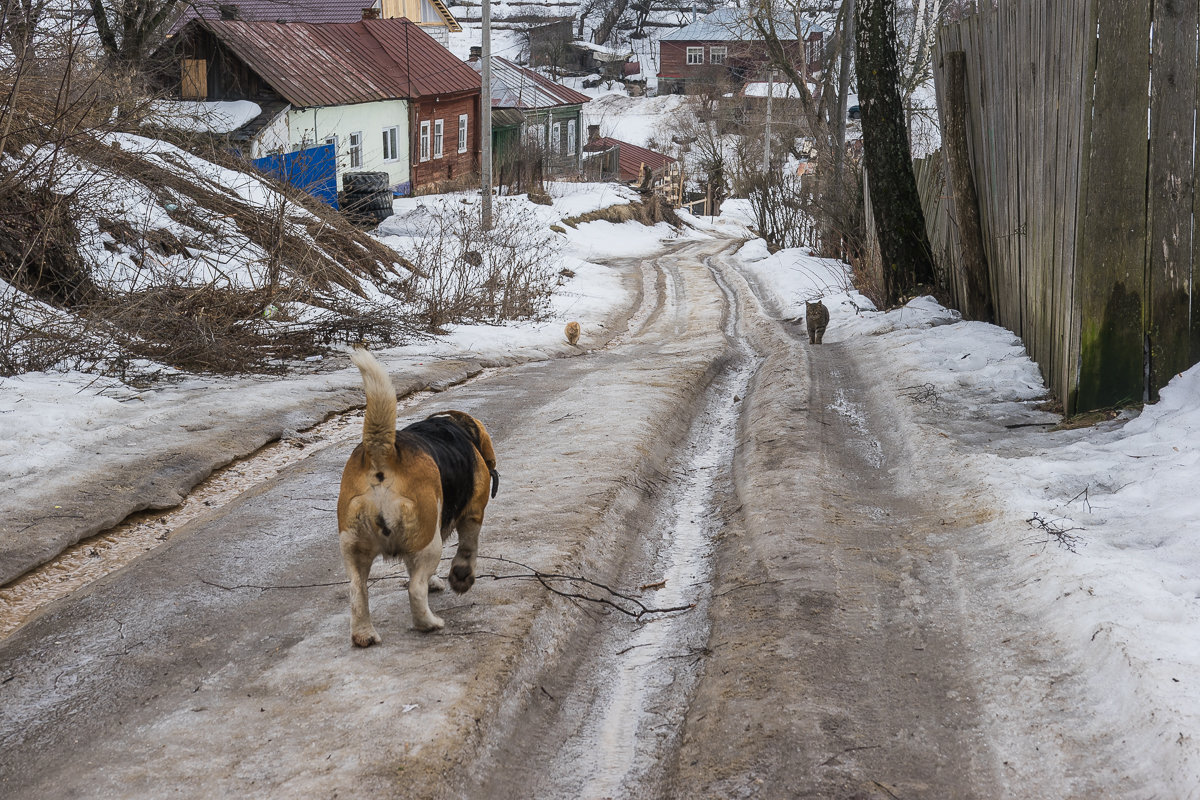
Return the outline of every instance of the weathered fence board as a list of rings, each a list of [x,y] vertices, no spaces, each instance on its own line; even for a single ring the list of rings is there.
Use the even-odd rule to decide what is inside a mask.
[[[1097,51],[1087,193],[1082,210],[1083,216],[1079,238],[1081,269],[1077,271],[1081,325],[1081,369],[1076,401],[1083,408],[1107,407],[1142,399],[1144,360],[1143,315],[1146,275],[1146,144],[1147,116],[1146,93],[1149,82],[1150,13],[1148,4],[1132,4],[1124,0],[1098,0],[1099,30],[1104,46]]]
[[[1192,256],[1193,168],[1192,138],[1196,93],[1197,2],[1156,3],[1154,7],[1153,63],[1150,140],[1148,276],[1150,363],[1150,389],[1154,393],[1174,375],[1190,366],[1190,321]]]
[[[1200,237],[1194,234],[1200,215],[1200,192],[1195,192],[1196,115],[1200,100],[1200,65],[1197,61],[1200,3],[1194,0],[1148,4],[1116,0],[1002,0],[939,32],[934,58],[940,108],[944,103],[942,54],[956,49],[966,52],[969,150],[998,322],[1018,333],[1069,412],[1152,398],[1172,376],[1200,360],[1200,309],[1194,301],[1195,264],[1200,263]],[[955,280],[962,255],[954,226],[956,213],[944,190],[922,193],[923,201],[936,216],[927,227],[951,289],[962,304],[964,287]],[[928,162],[919,168],[925,176],[945,175]]]

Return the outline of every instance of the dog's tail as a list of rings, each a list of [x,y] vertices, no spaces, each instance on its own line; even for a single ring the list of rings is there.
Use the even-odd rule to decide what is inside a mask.
[[[356,347],[350,352],[351,361],[361,370],[366,396],[366,409],[363,427],[363,443],[367,453],[376,467],[381,467],[394,457],[395,450],[397,397],[395,389],[387,373],[371,353],[364,349]]]

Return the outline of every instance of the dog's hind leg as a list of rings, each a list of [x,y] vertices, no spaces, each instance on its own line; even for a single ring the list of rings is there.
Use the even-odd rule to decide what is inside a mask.
[[[479,537],[483,519],[482,512],[475,514],[469,514],[459,519],[457,526],[459,540],[456,552],[453,558],[449,577],[451,588],[458,594],[464,593],[471,588],[475,580],[475,568]]]
[[[341,546],[345,566],[351,585],[350,597],[351,601],[351,625],[352,643],[358,647],[366,647],[382,642],[373,627],[370,615],[367,581],[374,555],[357,545],[355,533],[343,531],[340,534]]]
[[[409,574],[409,593],[410,605],[414,627],[422,631],[432,631],[444,628],[444,620],[433,614],[428,605],[428,594],[432,580],[436,577],[436,570],[441,558],[442,544],[440,537],[434,535],[427,546],[417,553],[405,556],[405,561]]]

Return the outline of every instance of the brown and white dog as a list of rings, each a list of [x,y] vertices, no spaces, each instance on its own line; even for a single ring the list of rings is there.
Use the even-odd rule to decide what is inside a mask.
[[[362,374],[367,399],[362,441],[350,456],[343,472],[337,510],[341,550],[351,585],[351,636],[354,646],[366,647],[381,641],[370,620],[367,581],[372,562],[381,555],[405,560],[409,575],[409,597],[414,627],[425,632],[442,628],[445,621],[430,612],[427,591],[445,588],[436,571],[441,558],[443,541],[457,528],[460,541],[450,569],[450,586],[460,595],[473,585],[478,538],[489,497],[495,497],[499,478],[491,439],[481,422],[461,411],[444,411],[396,431],[397,396],[389,375],[368,351],[356,348],[350,358]]]

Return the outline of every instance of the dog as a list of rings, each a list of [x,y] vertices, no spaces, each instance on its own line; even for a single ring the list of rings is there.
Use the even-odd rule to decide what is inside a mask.
[[[404,560],[409,574],[409,598],[414,628],[423,631],[441,630],[445,621],[432,613],[428,604],[428,590],[441,591],[445,585],[436,573],[442,554],[443,541],[456,529],[460,540],[448,574],[452,590],[461,595],[473,586],[479,537],[487,501],[497,493],[499,478],[492,441],[483,424],[463,411],[444,411],[396,431],[397,396],[388,374],[370,353],[358,347],[351,352],[351,361],[360,369],[367,397],[362,439],[348,459],[342,475],[337,510],[341,552],[351,584],[351,639],[354,646],[365,647],[381,642],[370,619],[367,580],[373,562],[381,555]]]
[[[575,346],[579,339],[581,331],[580,324],[576,321],[570,321],[565,327],[564,331],[566,339],[570,345]]]

